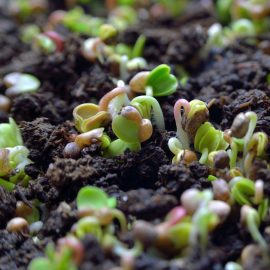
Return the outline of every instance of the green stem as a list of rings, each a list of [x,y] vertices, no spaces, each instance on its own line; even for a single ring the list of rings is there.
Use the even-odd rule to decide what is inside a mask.
[[[153,111],[154,119],[156,124],[159,129],[163,130],[165,129],[165,125],[163,113],[158,101],[153,97],[151,96],[138,96],[131,101],[131,105],[132,105],[137,102],[137,103],[149,105],[152,107]]]
[[[208,149],[206,148],[204,148],[202,152],[202,154],[199,161],[201,164],[206,164],[208,157]]]
[[[253,211],[249,213],[247,217],[247,223],[248,229],[253,239],[254,240],[259,243],[260,247],[264,250],[267,248],[267,244],[265,240],[263,238],[258,228],[257,217],[256,212],[253,212]]]
[[[153,95],[153,88],[150,86],[146,86],[145,91],[146,95],[152,97]]]
[[[249,177],[249,173],[252,165],[253,159],[254,161],[255,156],[254,152],[248,152],[245,157],[244,160],[244,171],[247,176],[248,177]]]
[[[245,156],[247,152],[247,146],[252,136],[256,126],[257,121],[257,117],[256,113],[252,112],[247,112],[246,115],[250,120],[250,121],[247,133],[246,134],[244,137],[244,148],[243,155],[245,158]]]
[[[112,212],[114,217],[119,221],[122,233],[123,232],[125,232],[127,228],[127,224],[125,216],[122,212],[116,209],[113,209]]]
[[[238,154],[238,149],[237,144],[234,140],[233,138],[231,146],[230,165],[230,169],[232,169],[236,167],[236,163]]]
[[[127,143],[121,140],[122,139],[118,139],[114,141],[113,141],[105,151],[104,154],[105,157],[111,157],[118,156],[124,154],[124,152],[128,149],[130,149],[132,151],[138,151],[142,148],[141,147],[140,143]]]

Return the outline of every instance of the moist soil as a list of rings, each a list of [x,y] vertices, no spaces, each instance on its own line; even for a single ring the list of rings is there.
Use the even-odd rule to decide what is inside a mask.
[[[66,39],[65,51],[47,56],[41,55],[22,43],[19,37],[19,24],[0,10],[0,76],[13,71],[28,72],[38,77],[43,84],[36,94],[23,94],[13,99],[10,114],[20,126],[25,145],[30,151],[29,158],[34,162],[26,167],[26,172],[33,178],[27,188],[17,186],[13,192],[7,192],[0,186],[0,269],[25,269],[32,259],[43,254],[46,244],[66,235],[76,221],[76,208],[74,200],[80,188],[86,185],[93,185],[104,189],[108,194],[117,198],[119,208],[129,220],[140,219],[146,220],[155,224],[161,221],[172,208],[179,204],[180,195],[190,187],[201,189],[211,188],[211,184],[207,179],[209,168],[196,162],[189,165],[171,165],[172,156],[167,145],[169,138],[175,135],[175,124],[173,116],[173,105],[178,98],[199,99],[209,103],[210,119],[215,126],[223,130],[228,129],[237,113],[253,110],[258,116],[257,130],[266,132],[270,136],[270,89],[266,79],[270,71],[270,34],[257,37],[258,46],[252,45],[248,39],[239,39],[225,49],[212,51],[210,55],[204,56],[201,50],[206,42],[206,28],[217,20],[208,9],[195,3],[181,19],[164,18],[145,20],[127,30],[118,37],[119,41],[132,45],[140,34],[146,35],[147,41],[143,56],[149,62],[151,67],[161,63],[169,64],[174,68],[176,64],[180,64],[192,75],[185,86],[179,86],[175,94],[168,97],[159,98],[165,118],[167,132],[155,130],[151,138],[143,144],[140,152],[127,152],[121,156],[113,158],[103,158],[98,144],[85,148],[77,159],[64,158],[63,149],[77,132],[72,121],[72,109],[83,102],[96,102],[106,93],[115,87],[109,67],[98,63],[90,63],[81,56],[79,49],[85,37],[72,34],[66,29],[61,29]],[[234,209],[225,223],[211,234],[206,254],[202,257],[196,248],[188,251],[186,265],[176,260],[170,260],[170,256],[155,256],[147,249],[136,259],[134,269],[139,270],[180,270],[189,269],[222,270],[226,262],[239,258],[243,247],[253,242],[247,233],[239,224],[239,209]],[[9,233],[5,228],[8,221],[15,216],[16,201],[23,201],[29,204],[34,199],[38,199],[46,210],[42,215],[43,227],[38,236],[41,240],[37,245],[32,238],[18,234]],[[82,242],[87,251],[80,269],[109,269],[119,264],[119,258],[108,256],[93,236],[89,235]],[[255,171],[257,177],[265,182],[265,192],[270,196],[270,171],[259,163]],[[247,269],[269,269],[254,255],[250,260],[250,265]],[[9,115],[0,111],[0,123],[7,122]],[[61,0],[58,5],[51,1],[51,9],[64,8]],[[133,243],[132,235],[125,235],[126,242]],[[4,85],[0,81],[0,92],[4,92]],[[269,219],[263,226],[270,225]]]

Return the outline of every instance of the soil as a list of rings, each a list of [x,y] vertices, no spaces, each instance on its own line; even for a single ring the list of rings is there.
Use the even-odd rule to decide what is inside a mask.
[[[14,269],[26,269],[32,259],[43,254],[47,243],[58,239],[66,235],[77,220],[75,199],[80,188],[87,185],[93,185],[104,189],[109,195],[117,198],[119,208],[129,220],[142,219],[155,224],[161,222],[169,211],[178,205],[181,194],[189,188],[210,189],[212,185],[207,178],[210,172],[208,167],[195,162],[189,165],[179,164],[171,164],[172,155],[167,146],[168,139],[175,135],[175,124],[173,116],[173,105],[178,98],[199,99],[209,103],[210,121],[223,130],[230,127],[234,118],[239,112],[254,111],[258,117],[257,130],[266,132],[270,137],[270,88],[266,78],[270,71],[270,53],[265,48],[270,41],[270,34],[257,37],[258,46],[253,45],[248,39],[239,39],[225,49],[215,50],[207,57],[201,52],[207,40],[207,27],[216,21],[212,11],[201,5],[193,3],[187,13],[177,21],[171,18],[145,19],[119,35],[118,41],[133,44],[139,35],[144,34],[147,40],[143,56],[149,63],[151,68],[162,62],[171,65],[174,71],[179,64],[190,73],[190,78],[185,86],[178,86],[177,92],[168,97],[159,98],[164,114],[167,131],[159,131],[155,129],[151,139],[142,144],[142,149],[138,152],[127,151],[124,155],[112,158],[101,157],[102,148],[95,144],[85,148],[77,159],[63,158],[63,148],[77,133],[72,120],[72,111],[75,106],[87,102],[97,102],[106,93],[115,87],[108,65],[88,62],[81,56],[80,47],[85,37],[71,33],[65,29],[61,29],[66,38],[65,51],[47,56],[38,53],[20,41],[18,22],[9,16],[0,8],[0,77],[12,71],[28,72],[38,77],[43,85],[37,93],[20,95],[13,99],[10,113],[0,112],[0,123],[8,122],[8,116],[12,116],[20,126],[25,146],[29,149],[32,163],[25,168],[26,172],[32,179],[27,187],[18,186],[10,193],[0,187],[0,270]],[[244,246],[252,243],[250,236],[241,226],[239,220],[240,208],[236,207],[225,222],[211,234],[205,256],[200,257],[197,249],[187,251],[187,260],[184,264],[165,255],[156,254],[146,249],[134,262],[134,269],[139,270],[223,270],[226,262],[238,259]],[[36,243],[31,237],[10,233],[5,229],[8,221],[15,216],[16,202],[20,200],[30,204],[34,199],[38,199],[42,205],[41,218],[44,224],[38,235],[40,242]],[[107,253],[93,236],[87,235],[83,240],[83,245],[87,251],[79,269],[111,269],[119,264],[119,258]],[[270,170],[259,161],[254,174],[254,179],[262,179],[265,184],[265,194],[270,197]],[[258,262],[258,258],[254,258],[246,269],[260,270],[269,268]],[[65,8],[64,1],[49,1],[51,11],[60,8]],[[4,93],[5,86],[0,80],[0,93]],[[264,228],[270,225],[270,218],[265,221]],[[132,236],[124,236],[132,241]]]

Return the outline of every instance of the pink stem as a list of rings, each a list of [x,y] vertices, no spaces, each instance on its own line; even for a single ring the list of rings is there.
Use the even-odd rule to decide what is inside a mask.
[[[102,97],[99,103],[99,110],[102,111],[107,111],[108,109],[109,104],[112,99],[120,95],[124,94],[128,94],[128,88],[126,87],[117,87],[115,88],[106,94]]]
[[[181,143],[182,143],[182,147],[185,149],[189,149],[189,141],[188,136],[184,130],[182,126],[182,115],[181,110],[183,106],[184,110],[184,114],[187,116],[190,110],[190,106],[189,102],[185,99],[180,99],[178,100],[177,100],[174,106],[174,116],[177,128],[177,136]]]

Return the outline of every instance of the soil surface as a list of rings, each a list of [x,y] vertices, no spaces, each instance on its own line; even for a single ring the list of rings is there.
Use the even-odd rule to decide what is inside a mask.
[[[258,45],[254,45],[247,39],[239,39],[224,49],[213,50],[207,57],[203,52],[207,37],[207,28],[216,20],[212,11],[194,2],[184,16],[176,20],[171,18],[147,19],[141,21],[118,36],[118,41],[133,45],[139,35],[143,34],[147,40],[143,56],[152,68],[161,63],[169,64],[175,71],[176,65],[180,65],[191,75],[186,85],[179,85],[176,92],[172,96],[158,98],[164,113],[167,132],[155,129],[152,138],[142,144],[142,149],[138,152],[127,151],[124,155],[112,158],[102,157],[100,146],[94,144],[83,149],[79,157],[75,159],[63,157],[63,148],[78,133],[73,123],[72,112],[75,106],[87,102],[98,102],[103,95],[113,89],[116,85],[108,65],[86,61],[80,53],[80,47],[85,37],[62,29],[66,39],[64,51],[47,56],[34,51],[20,40],[19,23],[0,8],[0,77],[10,72],[16,71],[30,73],[38,77],[41,82],[41,88],[35,94],[23,94],[13,98],[9,114],[0,110],[0,123],[7,122],[9,115],[13,117],[19,125],[25,146],[30,150],[29,158],[34,162],[24,169],[32,179],[27,187],[18,186],[10,193],[0,186],[0,270],[14,269],[26,269],[32,259],[43,254],[47,243],[58,239],[66,235],[77,220],[75,199],[80,188],[87,185],[93,185],[101,188],[110,195],[117,198],[117,206],[126,216],[128,220],[142,219],[155,224],[161,222],[169,211],[178,205],[181,194],[189,188],[212,189],[211,183],[207,178],[210,172],[208,167],[197,162],[187,165],[170,163],[173,157],[167,146],[168,139],[175,135],[176,128],[173,113],[173,105],[178,98],[199,99],[209,103],[210,121],[218,128],[224,130],[230,127],[235,116],[239,113],[251,110],[257,113],[258,119],[257,130],[266,132],[270,137],[270,88],[266,78],[270,71],[270,54],[262,44],[270,43],[270,35],[258,36],[256,41]],[[198,250],[194,249],[186,251],[187,260],[184,265],[180,260],[174,260],[169,256],[155,254],[147,249],[134,261],[134,270],[157,270],[223,270],[226,262],[238,259],[244,246],[253,243],[252,239],[239,222],[240,208],[235,207],[228,219],[211,234],[205,256],[200,256]],[[8,221],[15,216],[16,202],[22,201],[31,205],[34,199],[38,199],[40,203],[41,220],[45,223],[38,234],[39,242],[28,236],[8,232],[5,228]],[[119,264],[119,258],[106,253],[96,239],[88,234],[83,241],[83,246],[87,252],[79,269],[111,269]],[[259,162],[253,177],[265,181],[265,194],[270,197],[270,170]],[[258,270],[269,269],[254,255],[246,269]],[[49,1],[51,11],[60,8],[65,8],[64,1]],[[128,242],[133,243],[132,235],[121,236]],[[5,87],[1,79],[0,84],[0,94],[4,93]],[[270,225],[270,218],[266,218],[263,229]],[[265,236],[269,245],[270,237]]]

